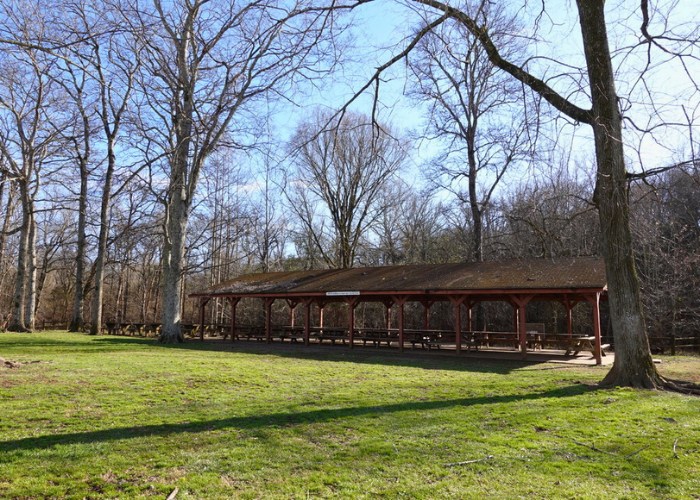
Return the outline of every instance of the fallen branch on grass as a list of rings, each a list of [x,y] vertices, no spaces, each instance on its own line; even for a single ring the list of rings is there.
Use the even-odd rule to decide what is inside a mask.
[[[634,452],[631,453],[624,456],[624,458],[629,458],[635,455],[648,448],[650,447],[647,445]]]
[[[450,467],[461,466],[475,463],[487,461],[492,459],[495,457],[492,455],[487,455],[486,457],[479,459],[470,460],[451,463],[449,463],[445,464],[445,467]]]

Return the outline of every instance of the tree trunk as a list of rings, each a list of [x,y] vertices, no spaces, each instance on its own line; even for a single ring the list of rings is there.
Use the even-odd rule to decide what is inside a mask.
[[[130,318],[128,311],[128,307],[130,292],[129,254],[127,251],[125,262],[125,264],[121,267],[121,271],[124,277],[123,280],[124,285],[123,290],[124,288],[123,298],[121,306],[121,316],[124,321],[133,322]]]
[[[628,185],[624,160],[621,123],[604,15],[604,0],[577,0],[590,84],[593,110],[593,127],[597,165],[597,174],[594,201],[598,208],[608,283],[608,293],[615,345],[615,363],[601,384],[609,386],[628,386],[650,388],[660,387],[663,381],[656,371],[651,357],[642,310],[639,284],[633,256],[629,219]]]
[[[103,319],[104,279],[107,256],[107,245],[109,232],[113,174],[116,164],[116,157],[114,149],[116,130],[116,126],[113,134],[109,131],[109,127],[106,122],[104,126],[107,137],[107,154],[108,162],[103,189],[101,202],[100,221],[100,228],[98,240],[96,261],[95,266],[95,286],[93,294],[92,314],[90,332],[91,335],[97,335],[101,330]]]
[[[16,187],[14,183],[10,183],[7,179],[3,179],[3,187],[7,186],[7,202],[5,206],[4,220],[0,232],[0,290],[4,290],[5,286],[5,279],[8,273],[8,269],[9,265],[5,256],[6,236],[9,231],[15,208],[15,201]],[[2,196],[0,196],[0,203],[2,200]]]
[[[468,161],[468,170],[469,174],[468,178],[469,198],[470,209],[472,217],[473,229],[473,244],[472,249],[473,253],[472,257],[475,262],[483,262],[482,212],[479,203],[477,185],[477,170],[476,145],[476,120],[474,117],[468,128],[466,140],[467,141]]]
[[[36,251],[36,223],[34,219],[34,212],[33,203],[30,203],[29,222],[29,231],[26,258],[26,281],[25,304],[25,325],[31,332],[35,327],[35,320],[37,305],[37,274]]]
[[[86,237],[87,211],[88,183],[88,175],[86,162],[81,159],[80,172],[80,183],[79,208],[77,234],[76,265],[75,286],[72,315],[68,330],[71,332],[78,332],[82,330],[84,322],[84,272]]]
[[[31,208],[28,199],[28,187],[24,179],[18,180],[20,197],[22,209],[22,220],[19,235],[17,270],[15,278],[15,288],[13,298],[11,318],[7,329],[10,331],[23,332],[28,331],[25,318],[26,310],[26,300],[28,264],[28,251],[30,231],[30,212]]]
[[[165,227],[163,259],[163,272],[162,331],[159,341],[167,343],[184,342],[180,327],[182,306],[180,293],[182,286],[182,268],[185,246],[186,230],[188,218],[188,208],[183,186],[175,182],[173,196],[166,209],[167,215]]]

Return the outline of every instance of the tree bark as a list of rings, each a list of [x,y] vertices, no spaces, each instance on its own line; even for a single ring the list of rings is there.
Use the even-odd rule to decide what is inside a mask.
[[[90,335],[97,335],[101,330],[103,314],[104,286],[104,279],[107,255],[107,245],[110,222],[111,194],[112,182],[113,173],[116,161],[114,150],[114,142],[111,136],[108,140],[108,163],[102,195],[100,217],[100,227],[98,239],[97,252],[95,267],[95,286],[92,299],[92,314],[90,330]]]
[[[181,187],[180,189],[176,189],[170,202],[166,208],[167,213],[166,228],[163,256],[163,295],[162,308],[163,322],[161,335],[159,340],[166,343],[183,342],[184,338],[180,329],[182,307],[180,290],[182,286],[182,266],[185,250],[186,229],[188,220],[188,207],[186,202],[183,198],[185,188]]]
[[[26,281],[25,304],[25,325],[31,332],[35,327],[35,321],[37,301],[37,273],[36,250],[36,223],[34,217],[34,209],[33,202],[30,202],[29,217],[29,232],[27,240],[26,265]]]
[[[28,263],[28,251],[30,232],[30,217],[31,207],[28,200],[29,195],[27,183],[25,179],[19,179],[18,184],[22,210],[22,219],[19,235],[17,270],[15,278],[15,288],[13,297],[11,318],[7,329],[10,331],[23,332],[28,331],[26,323],[26,302]]]
[[[84,287],[86,235],[87,215],[88,177],[87,158],[83,156],[80,160],[80,187],[78,217],[76,257],[76,265],[75,286],[73,308],[71,319],[68,330],[71,332],[78,332],[82,330],[84,322]],[[87,121],[85,119],[84,132],[87,136],[89,132]],[[90,147],[86,139],[86,148]]]
[[[476,155],[476,131],[477,117],[473,117],[471,122],[468,126],[466,139],[468,155],[468,180],[469,202],[473,225],[472,256],[474,261],[479,262],[483,262],[483,236],[482,209],[479,203],[479,198],[477,188],[477,171],[478,167]]]
[[[14,182],[9,182],[4,175],[2,187],[7,186],[7,201],[5,205],[5,210],[2,228],[0,228],[0,287],[4,288],[5,284],[5,279],[8,273],[8,265],[5,253],[6,239],[14,213],[16,205],[16,186]],[[4,197],[0,196],[0,201],[1,203]]]
[[[615,363],[602,382],[603,385],[657,388],[663,383],[654,366],[649,347],[640,297],[640,289],[633,256],[629,217],[628,185],[624,160],[621,121],[605,21],[604,0],[577,0],[582,35],[588,71],[592,102],[592,125],[594,136],[597,165],[597,173],[594,200],[598,208],[608,283],[608,294],[615,345]]]

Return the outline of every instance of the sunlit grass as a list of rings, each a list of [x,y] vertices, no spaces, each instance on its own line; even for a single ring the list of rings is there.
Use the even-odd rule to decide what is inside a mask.
[[[697,498],[700,493],[700,399],[674,394],[621,389],[600,391],[591,386],[605,374],[605,368],[396,355],[369,348],[353,353],[340,346],[319,350],[268,350],[258,345],[223,350],[207,349],[196,343],[167,347],[148,340],[51,332],[42,334],[0,334],[0,357],[28,363],[14,369],[0,368],[0,497],[103,497],[164,496],[179,487],[178,498],[305,498],[309,497],[510,498],[526,497],[603,498]],[[677,378],[690,378],[700,372],[699,358],[665,358],[662,367]]]

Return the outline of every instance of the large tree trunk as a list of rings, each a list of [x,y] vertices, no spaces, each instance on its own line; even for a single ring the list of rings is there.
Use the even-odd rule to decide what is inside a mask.
[[[114,137],[116,130],[113,135],[109,130],[108,124],[104,125],[107,137],[107,154],[108,162],[103,189],[101,202],[100,221],[100,228],[98,240],[96,261],[95,266],[95,288],[93,293],[92,306],[92,314],[90,332],[91,335],[96,335],[100,333],[102,327],[103,317],[104,283],[104,279],[107,256],[107,245],[109,232],[110,220],[112,180],[114,171],[116,164],[116,157],[114,149]]]
[[[183,338],[180,327],[182,306],[180,293],[182,285],[182,267],[185,250],[186,229],[188,220],[188,205],[183,186],[175,182],[174,191],[171,199],[166,209],[167,215],[165,226],[163,261],[163,275],[162,330],[159,340],[166,343],[183,342]]]
[[[7,202],[5,206],[4,220],[0,232],[0,289],[4,289],[5,285],[5,279],[8,274],[8,269],[9,265],[6,258],[5,251],[6,242],[7,242],[6,236],[9,231],[16,204],[15,203],[16,186],[13,182],[9,182],[7,179],[3,179],[2,187],[7,186]],[[4,197],[0,195],[0,203]]]
[[[30,331],[35,329],[35,319],[38,299],[37,284],[36,239],[36,223],[34,217],[34,210],[33,203],[30,203],[30,209],[29,230],[27,250],[26,254],[27,262],[26,268],[27,272],[26,280],[25,309],[25,325]]]
[[[18,180],[22,211],[22,220],[19,235],[17,270],[15,278],[15,286],[12,305],[12,315],[7,329],[11,331],[24,332],[28,331],[26,323],[26,297],[28,277],[27,273],[29,269],[28,262],[29,255],[28,252],[30,232],[30,222],[31,208],[28,198],[28,187],[25,180]]]
[[[601,384],[653,388],[658,387],[663,383],[653,363],[645,330],[638,279],[635,268],[629,222],[628,184],[624,160],[621,123],[604,15],[604,0],[577,0],[590,84],[593,109],[593,125],[597,166],[597,176],[594,200],[598,208],[609,291],[610,312],[615,343],[615,363]]]
[[[473,230],[472,257],[475,262],[483,262],[482,210],[479,204],[479,199],[477,187],[477,171],[478,163],[476,155],[476,118],[472,118],[466,135],[467,147],[468,170],[469,174],[468,181],[470,211],[472,216]]]
[[[81,161],[80,169],[81,177],[80,184],[79,209],[77,233],[76,265],[75,288],[72,315],[68,330],[71,332],[77,332],[82,330],[84,321],[84,272],[86,239],[87,209],[88,183],[88,175],[86,161]]]

